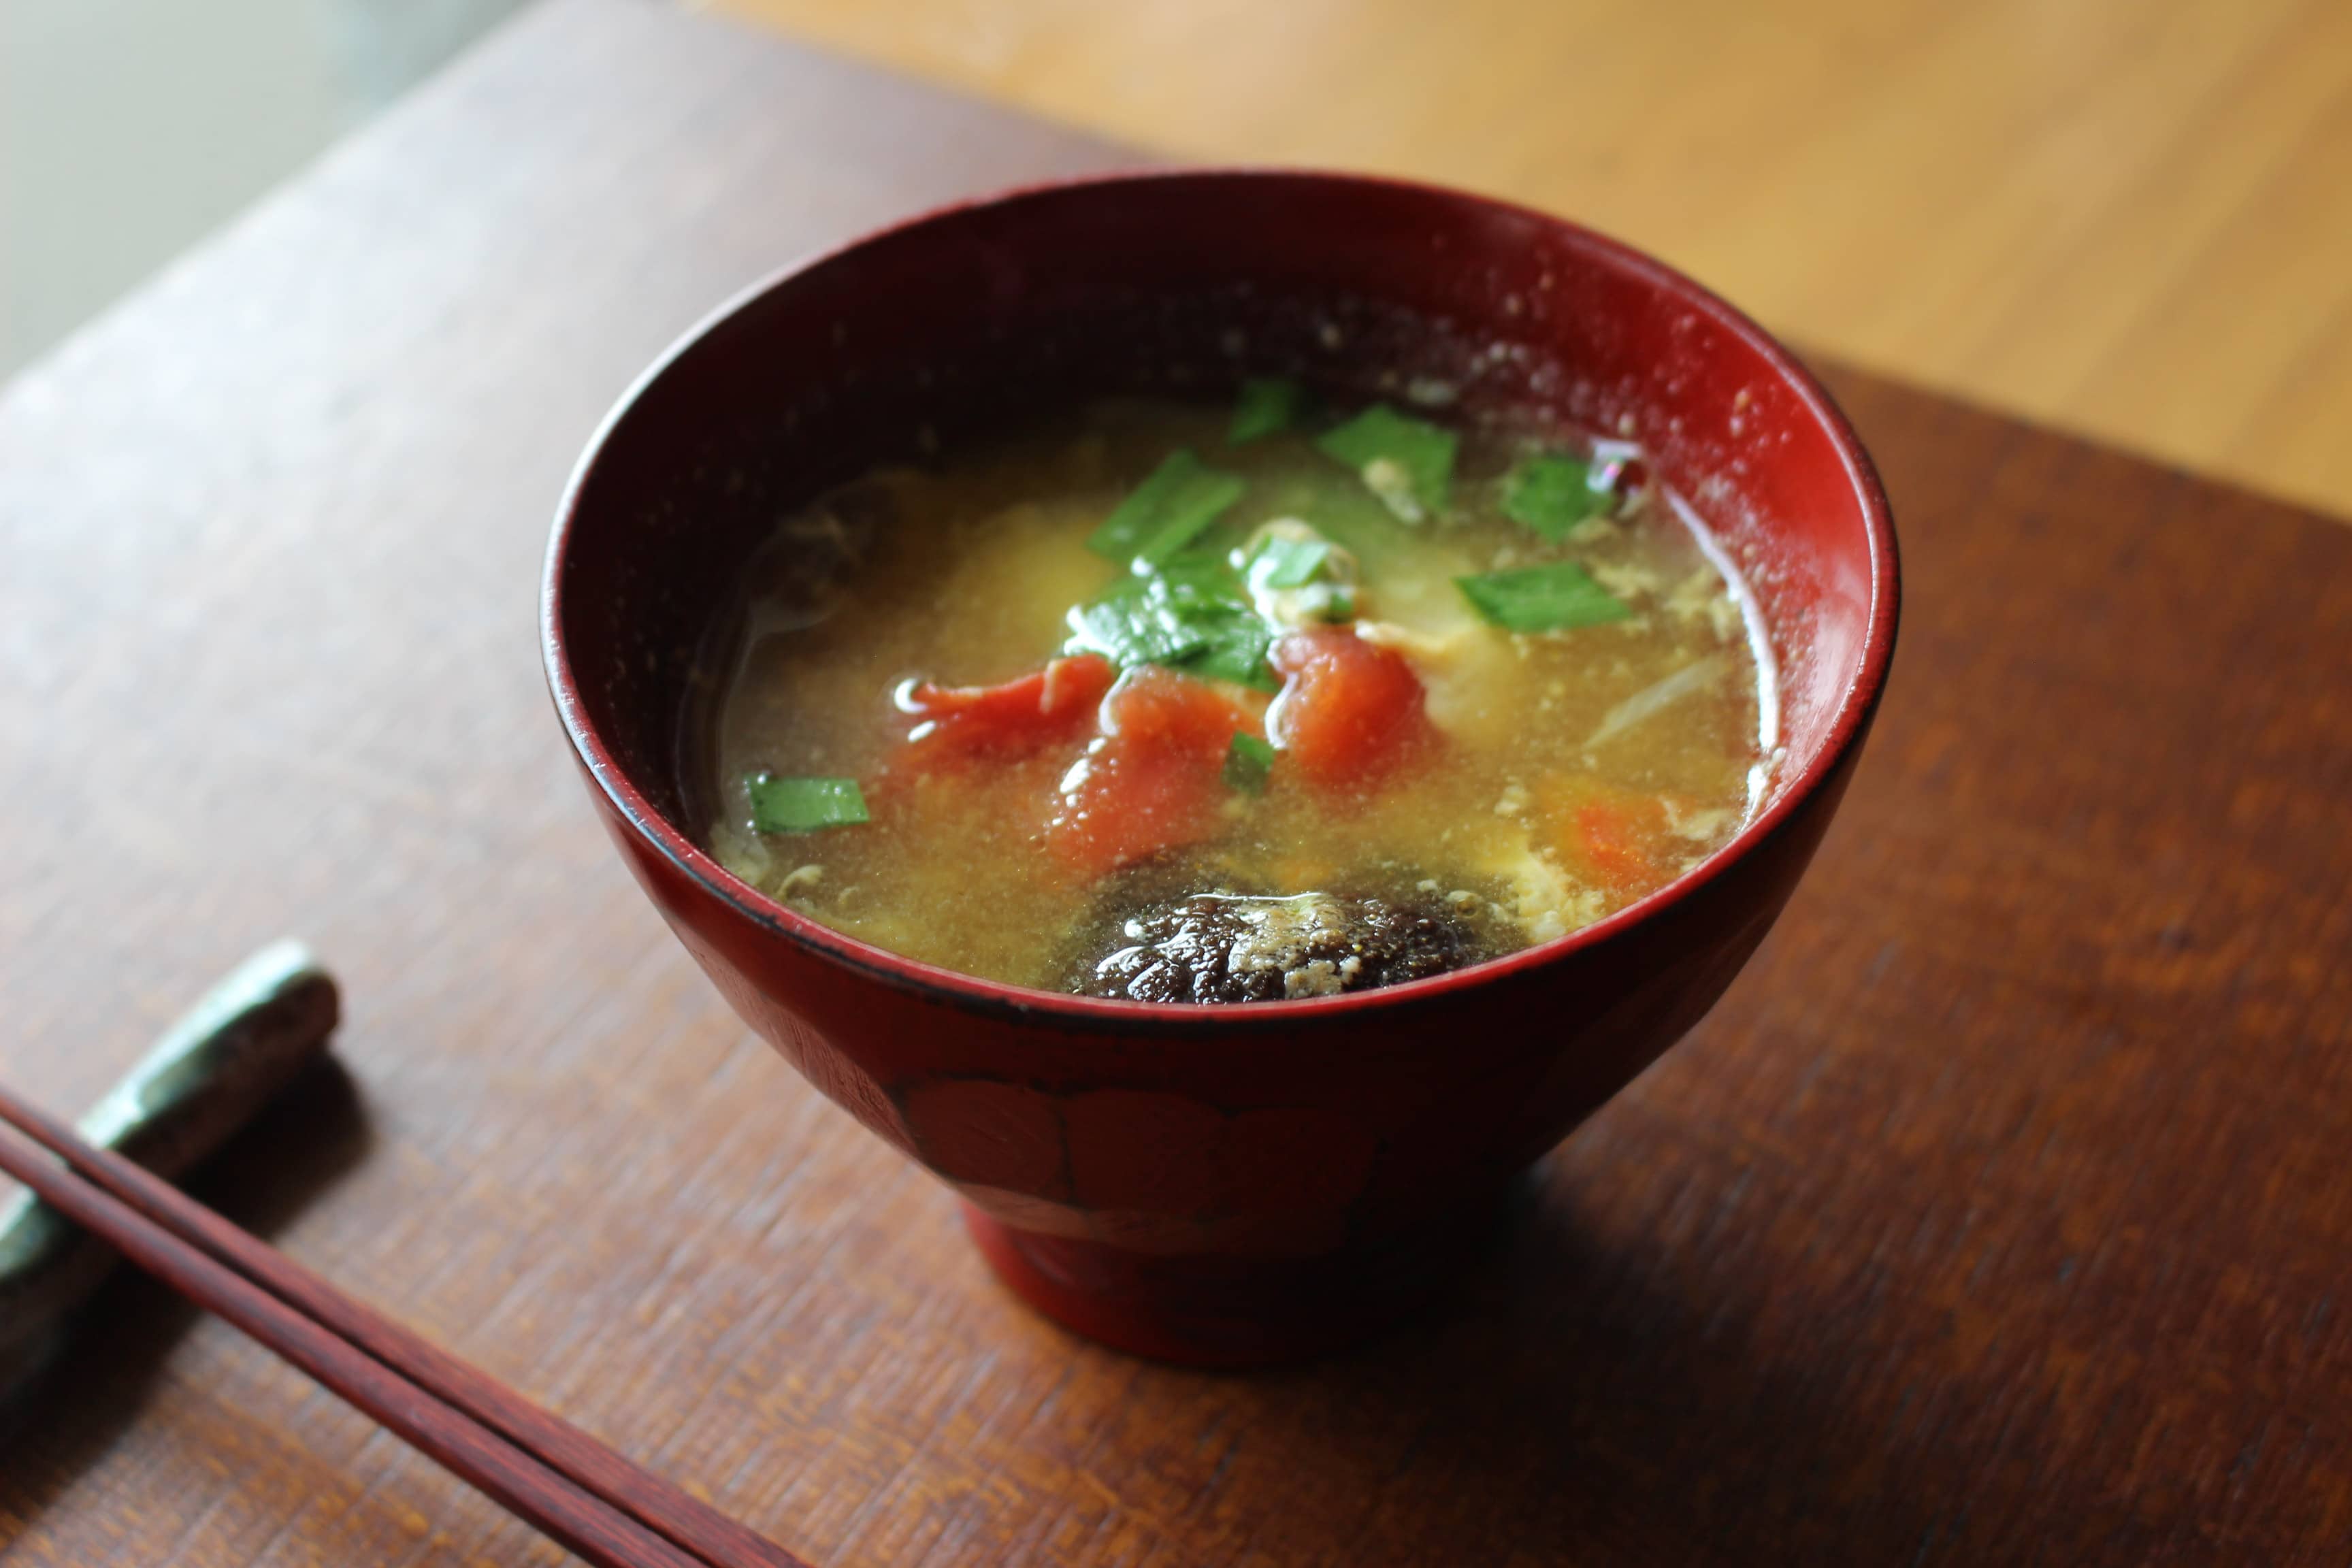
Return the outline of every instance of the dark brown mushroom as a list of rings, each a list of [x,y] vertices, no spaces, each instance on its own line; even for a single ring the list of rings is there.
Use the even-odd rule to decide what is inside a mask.
[[[1363,990],[1444,973],[1489,956],[1486,945],[1465,918],[1436,898],[1406,901],[1317,892],[1284,898],[1199,892],[1150,903],[1120,920],[1104,921],[1088,955],[1074,967],[1068,988],[1082,994],[1150,1002],[1229,1004],[1308,997]]]

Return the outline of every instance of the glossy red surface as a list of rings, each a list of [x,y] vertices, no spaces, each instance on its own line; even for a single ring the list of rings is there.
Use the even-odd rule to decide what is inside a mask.
[[[1144,175],[1045,188],[935,214],[784,272],[721,310],[629,392],[582,461],[551,540],[541,613],[551,688],[610,831],[648,894],[740,1014],[823,1090],[964,1196],[989,1259],[1024,1298],[1083,1332],[1161,1358],[1234,1363],[1306,1353],[1381,1321],[1435,1289],[1475,1213],[1706,1013],[1766,933],[1809,861],[1849,777],[1893,653],[1897,602],[1895,545],[1883,492],[1846,424],[1809,374],[1749,321],[1659,264],[1577,226],[1478,197],[1335,174],[1214,172]],[[1727,847],[1670,886],[1585,931],[1470,970],[1378,992],[1223,1010],[1098,1001],[997,985],[908,961],[816,925],[736,881],[697,847],[679,740],[711,677],[698,658],[731,574],[783,508],[848,475],[1061,401],[1111,391],[1226,392],[1242,374],[1280,373],[1364,397],[1420,374],[1455,384],[1465,405],[1528,404],[1642,440],[1738,560],[1760,602],[1780,666],[1785,760],[1759,817]]]

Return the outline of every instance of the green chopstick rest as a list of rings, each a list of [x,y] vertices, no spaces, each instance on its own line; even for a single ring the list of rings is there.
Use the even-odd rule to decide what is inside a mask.
[[[220,1146],[323,1051],[340,1014],[336,983],[301,943],[288,939],[263,948],[221,980],[167,1029],[149,1053],[77,1123],[82,1136],[173,1181]],[[0,1204],[0,1392],[16,1384],[38,1362],[60,1320],[93,1290],[119,1259],[111,1249],[20,1188]]]

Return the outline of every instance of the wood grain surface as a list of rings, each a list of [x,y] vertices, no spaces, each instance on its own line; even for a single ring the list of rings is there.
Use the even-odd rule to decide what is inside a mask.
[[[1192,158],[1296,162],[1408,173],[1514,196],[1633,239],[1716,286],[1778,330],[1855,363],[2352,515],[2352,7],[2338,0],[717,0],[724,9],[1068,123]]]
[[[731,1018],[635,891],[595,827],[541,689],[531,611],[543,527],[566,469],[604,406],[651,353],[727,290],[800,250],[958,191],[1120,161],[1118,153],[737,30],[622,0],[554,0],[8,390],[0,415],[0,1076],[61,1109],[85,1100],[215,972],[280,930],[306,934],[346,982],[345,1084],[312,1092],[214,1169],[208,1194],[330,1277],[823,1563],[2343,1563],[2352,1552],[2352,531],[1853,372],[1832,379],[1885,466],[1906,545],[1907,623],[1879,730],[1829,844],[1777,932],[1713,1017],[1545,1163],[1491,1263],[1444,1316],[1342,1362],[1247,1378],[1173,1372],[1074,1342],[1010,1301],[964,1245],[948,1196],[817,1096]],[[135,1282],[108,1291],[0,1449],[0,1564],[504,1563],[555,1561],[546,1543],[238,1338]]]

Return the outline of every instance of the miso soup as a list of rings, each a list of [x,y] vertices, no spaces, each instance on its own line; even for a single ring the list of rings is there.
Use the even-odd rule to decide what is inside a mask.
[[[1001,983],[1146,1001],[1227,1002],[1316,996],[1420,977],[1506,953],[1587,925],[1671,880],[1733,837],[1760,798],[1775,740],[1770,668],[1751,599],[1700,523],[1629,446],[1515,418],[1452,424],[1391,405],[1320,408],[1289,383],[1255,382],[1234,407],[1106,400],[999,443],[858,478],[788,517],[745,569],[705,736],[710,849],[732,872],[817,921],[912,958]]]

